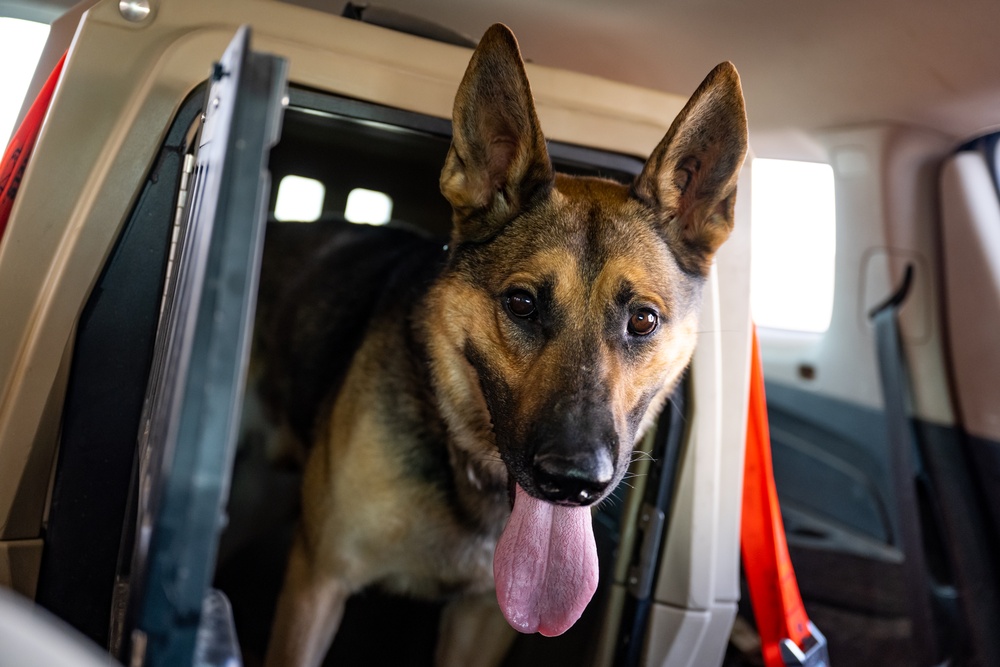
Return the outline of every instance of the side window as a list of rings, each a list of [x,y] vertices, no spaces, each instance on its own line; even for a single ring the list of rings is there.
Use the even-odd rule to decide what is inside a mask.
[[[380,225],[388,223],[392,217],[392,198],[385,193],[378,191],[362,188],[354,188],[348,195],[344,215],[347,220],[351,222]]]
[[[320,218],[323,211],[326,189],[323,183],[318,180],[295,175],[289,175],[282,178],[279,184],[274,213],[274,218],[279,221],[311,222]]]
[[[6,145],[15,128],[15,124],[34,71],[49,32],[49,26],[43,23],[0,16],[0,62],[4,62],[4,94],[0,96],[0,151]]]
[[[813,333],[825,332],[829,326],[833,309],[836,232],[833,169],[827,164],[775,159],[754,159],[752,163],[751,230],[751,308],[755,323],[761,327]]]

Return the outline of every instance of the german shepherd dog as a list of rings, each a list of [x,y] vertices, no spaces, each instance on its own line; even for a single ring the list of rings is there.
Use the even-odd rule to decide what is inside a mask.
[[[453,232],[447,247],[397,229],[354,226],[294,261],[299,268],[258,319],[264,397],[288,432],[310,445],[303,478],[302,519],[291,551],[266,661],[270,667],[320,665],[333,638],[348,596],[371,584],[413,596],[446,598],[437,652],[437,664],[472,665],[500,659],[512,634],[502,620],[520,632],[560,635],[578,619],[596,589],[598,574],[590,508],[608,496],[625,475],[634,444],[652,423],[692,355],[697,337],[701,292],[715,253],[732,229],[736,184],[748,141],[740,79],[730,63],[719,64],[698,88],[631,186],[591,177],[554,174],[516,40],[506,26],[494,25],[482,38],[457,92],[453,115],[453,139],[440,179],[441,191],[453,207]]]

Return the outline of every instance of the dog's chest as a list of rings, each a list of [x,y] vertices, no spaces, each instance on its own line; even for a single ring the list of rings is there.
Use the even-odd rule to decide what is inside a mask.
[[[466,457],[450,457],[445,443],[430,436],[413,403],[402,398],[385,375],[376,395],[398,397],[392,410],[359,409],[366,391],[344,391],[334,408],[329,436],[315,455],[329,457],[326,465],[308,466],[305,492],[329,496],[323,512],[305,519],[316,528],[328,554],[340,563],[333,569],[346,572],[348,579],[358,584],[377,583],[393,592],[431,598],[458,593],[490,590],[493,585],[492,559],[497,539],[509,512],[505,489],[491,474]],[[371,377],[372,368],[352,369],[346,384],[350,390],[358,376]]]
[[[343,523],[335,529],[340,537],[338,548],[345,550],[344,556],[358,568],[367,572],[361,579],[374,582],[391,591],[421,597],[438,598],[459,593],[487,591],[494,585],[492,563],[496,542],[503,525],[502,519],[491,524],[471,520],[468,508],[460,506],[461,500],[452,492],[407,476],[406,472],[397,469],[392,482],[392,493],[373,494],[363,508],[357,508],[355,516],[343,518],[352,525],[344,530]],[[500,507],[497,513],[505,519],[506,508]]]
[[[401,558],[378,583],[387,590],[412,596],[436,599],[461,594],[486,592],[494,587],[492,562],[495,546],[495,538],[465,534],[460,536],[451,535],[441,539],[429,539],[419,544],[411,543],[405,553],[400,553]]]

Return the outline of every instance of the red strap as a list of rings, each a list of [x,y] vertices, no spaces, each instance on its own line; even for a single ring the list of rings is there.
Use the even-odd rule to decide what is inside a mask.
[[[789,555],[774,482],[762,368],[756,330],[753,335],[743,501],[741,537],[743,563],[762,647],[766,667],[783,667],[779,644],[786,637],[800,647],[811,634]]]
[[[55,67],[24,118],[20,126],[11,139],[0,163],[0,240],[2,240],[19,186],[42,125],[44,118],[49,106],[66,57],[64,53]]]

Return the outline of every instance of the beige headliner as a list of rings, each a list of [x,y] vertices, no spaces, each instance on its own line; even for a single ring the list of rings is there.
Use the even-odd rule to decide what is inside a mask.
[[[711,67],[726,58],[736,64],[744,80],[751,129],[758,155],[823,159],[822,151],[808,137],[817,129],[885,121],[925,127],[963,138],[1000,125],[1000,4],[994,0],[965,0],[951,3],[938,0],[851,0],[825,3],[796,0],[633,0],[623,3],[594,0],[378,0],[374,4],[399,9],[476,37],[496,20],[510,24],[521,41],[526,56],[537,63],[687,96]],[[286,0],[293,3],[339,13],[347,0]],[[33,0],[30,4],[37,13],[73,6],[75,0]],[[0,13],[25,14],[26,0],[0,0]]]
[[[796,134],[839,126],[885,121],[921,126],[963,138],[1000,123],[1000,4],[994,0],[943,2],[939,0],[848,0],[844,2],[804,2],[800,0],[637,0],[621,3],[593,0],[378,0],[377,4],[408,11],[476,37],[493,21],[507,22],[519,37],[526,56],[539,63],[686,95],[712,66],[723,60],[733,60],[743,77],[752,134],[758,156],[795,157],[809,148],[796,142]],[[342,3],[325,0],[289,0],[301,4],[339,8]]]

